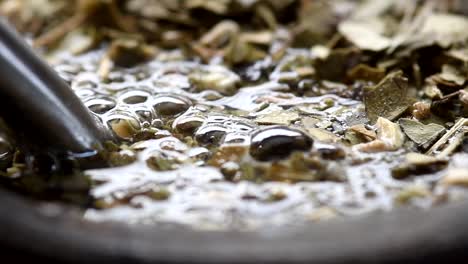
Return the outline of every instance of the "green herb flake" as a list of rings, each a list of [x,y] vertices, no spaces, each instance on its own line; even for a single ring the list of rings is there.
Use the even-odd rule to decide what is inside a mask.
[[[409,98],[408,89],[408,81],[405,77],[404,79],[402,71],[398,71],[387,75],[380,83],[375,86],[367,87],[364,90],[364,102],[368,118],[373,122],[377,121],[377,117],[383,117],[391,121],[394,120],[405,112],[410,106],[412,102]]]

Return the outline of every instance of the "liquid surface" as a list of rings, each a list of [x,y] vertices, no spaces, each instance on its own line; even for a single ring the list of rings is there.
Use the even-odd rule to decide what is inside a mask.
[[[468,66],[468,6],[464,1],[258,0],[197,1],[193,0],[163,1],[132,0],[116,1],[77,1],[75,6],[64,0],[23,1],[9,0],[0,3],[0,12],[20,31],[31,37],[33,45],[44,55],[98,120],[115,135],[116,142],[107,144],[105,155],[110,165],[106,168],[82,171],[74,169],[65,172],[75,177],[63,177],[54,161],[41,156],[24,156],[0,134],[0,172],[13,187],[26,187],[25,193],[58,195],[58,200],[71,201],[82,206],[84,219],[91,221],[116,221],[138,225],[178,225],[205,230],[253,230],[260,227],[295,226],[335,218],[386,212],[398,207],[408,207],[422,210],[465,199],[468,193]]]
[[[84,103],[126,143],[120,147],[118,159],[130,164],[110,168],[85,171],[94,183],[90,193],[96,199],[95,207],[87,210],[83,216],[90,221],[117,221],[135,224],[175,223],[190,226],[197,229],[253,229],[263,226],[294,226],[341,216],[352,216],[364,213],[390,211],[396,206],[410,206],[424,209],[445,201],[462,199],[468,193],[462,188],[446,188],[438,183],[447,170],[398,180],[391,176],[391,169],[402,163],[407,152],[404,148],[394,152],[366,153],[357,151],[344,142],[345,130],[364,119],[362,102],[332,94],[320,96],[297,96],[277,80],[275,71],[264,81],[241,89],[231,96],[223,96],[213,90],[196,91],[188,76],[203,69],[205,75],[217,74],[241,80],[239,75],[221,66],[179,61],[165,62],[158,58],[146,64],[129,69],[120,69],[110,73],[111,79],[104,82],[96,75],[99,51],[76,57],[66,57],[54,67],[65,78]],[[290,153],[306,153],[324,168],[302,170],[294,168],[307,163]],[[259,160],[252,157],[252,147],[260,143],[273,145]],[[465,154],[457,154],[449,167],[464,167]],[[286,139],[286,145],[278,145],[287,150],[277,155],[274,143]],[[312,146],[300,144],[300,136],[315,139]],[[320,138],[314,133],[317,128],[328,136]],[[290,56],[297,56],[297,51],[291,49]],[[265,107],[265,100],[272,100]],[[257,170],[250,174],[246,171]]]

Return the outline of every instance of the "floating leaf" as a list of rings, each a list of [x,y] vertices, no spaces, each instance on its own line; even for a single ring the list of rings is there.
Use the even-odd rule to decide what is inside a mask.
[[[340,141],[340,138],[331,132],[324,129],[316,128],[307,128],[306,130],[312,138],[318,141],[328,143],[335,143]]]
[[[177,167],[181,162],[171,157],[167,157],[157,154],[159,155],[154,155],[149,157],[146,161],[147,166],[152,169],[158,171],[164,171],[173,170],[177,168]]]
[[[226,95],[229,95],[234,93],[240,80],[239,76],[232,72],[220,67],[211,67],[209,68],[196,70],[189,74],[188,78],[191,83],[197,91],[208,90],[214,90]]]
[[[164,188],[159,188],[144,194],[146,195],[154,200],[166,200],[171,196],[171,192],[168,189]]]
[[[109,121],[108,124],[113,132],[120,138],[123,139],[129,140],[140,130],[140,126],[139,122],[134,119],[130,118],[117,118]]]
[[[291,111],[286,111],[282,110],[284,111],[274,111],[266,114],[260,115],[254,120],[259,124],[264,125],[288,125],[295,121],[299,119],[299,115],[297,112]]]

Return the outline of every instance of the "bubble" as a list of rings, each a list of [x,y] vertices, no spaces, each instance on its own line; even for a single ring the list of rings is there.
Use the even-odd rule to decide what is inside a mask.
[[[207,122],[210,123],[223,123],[230,120],[229,117],[221,115],[212,115],[208,117]]]
[[[103,114],[109,111],[115,107],[116,105],[115,101],[113,99],[105,97],[100,97],[102,98],[93,98],[88,100],[84,102],[85,106],[89,108],[93,113],[99,114]]]
[[[138,104],[146,102],[148,100],[149,94],[148,92],[139,90],[132,90],[122,93],[119,97],[119,99],[123,102],[127,104]]]
[[[138,109],[134,111],[135,113],[138,117],[141,122],[145,122],[149,124],[153,121],[153,113],[151,111],[144,109]]]
[[[195,138],[197,142],[201,145],[208,146],[217,146],[221,144],[223,140],[227,133],[227,129],[221,126],[212,125],[210,126],[204,126],[198,129],[195,134]]]
[[[62,79],[66,81],[69,85],[71,84],[75,76],[76,75],[81,71],[81,67],[79,65],[73,64],[62,64],[55,67],[54,68],[54,69]]]
[[[250,142],[250,136],[246,134],[232,133],[228,133],[225,138],[224,140],[224,144],[249,144]]]
[[[241,122],[234,122],[232,126],[234,130],[235,130],[239,132],[249,132],[253,130],[254,128],[254,126]]]
[[[175,73],[167,73],[156,80],[152,83],[157,87],[165,87],[170,86],[168,87],[173,87],[176,89],[188,89],[190,86],[190,84],[187,77],[181,74]]]
[[[81,89],[79,90],[75,90],[75,94],[80,98],[83,100],[85,100],[89,98],[93,98],[95,97],[97,93],[92,89]]]
[[[312,146],[313,140],[301,131],[282,126],[275,126],[258,130],[252,135],[251,140],[250,152],[251,156],[260,161],[266,161],[282,159],[288,157],[293,151],[308,151]]]
[[[197,128],[199,128],[203,123],[205,119],[203,117],[195,116],[181,116],[174,120],[172,127],[177,131],[177,132],[185,134],[193,134]]]
[[[208,160],[211,156],[211,152],[207,149],[203,147],[195,147],[197,148],[193,148],[189,149],[187,154],[192,158],[195,159],[204,161]]]
[[[125,113],[115,113],[108,116],[107,119],[107,124],[111,130],[118,138],[126,140],[131,140],[138,132],[141,128],[140,124],[136,118],[129,115]]]
[[[202,98],[208,101],[215,101],[220,99],[223,98],[223,95],[220,93],[216,91],[211,90],[208,90],[201,92],[200,95]]]
[[[73,82],[72,81],[71,87],[73,90],[84,89],[97,89],[99,81],[98,77],[93,73],[89,72],[83,72],[79,74],[78,74]]]
[[[160,119],[153,119],[151,122],[151,126],[157,128],[162,128],[164,125],[163,121]]]
[[[188,110],[191,105],[190,101],[187,99],[179,96],[171,95],[161,95],[154,98],[152,103],[154,109],[159,116],[167,117],[172,116],[176,116]]]
[[[107,82],[120,83],[124,82],[126,81],[124,75],[122,73],[118,72],[110,72],[107,77],[106,80]]]

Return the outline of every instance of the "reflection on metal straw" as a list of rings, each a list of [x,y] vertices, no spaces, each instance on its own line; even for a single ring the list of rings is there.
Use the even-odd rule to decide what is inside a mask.
[[[44,62],[30,49],[20,36],[10,29],[5,21],[0,21],[0,116],[13,131],[18,142],[23,146],[32,146],[36,149],[44,149],[48,151],[55,151],[61,153],[86,153],[99,149],[102,141],[109,137],[104,130],[64,81]]]

